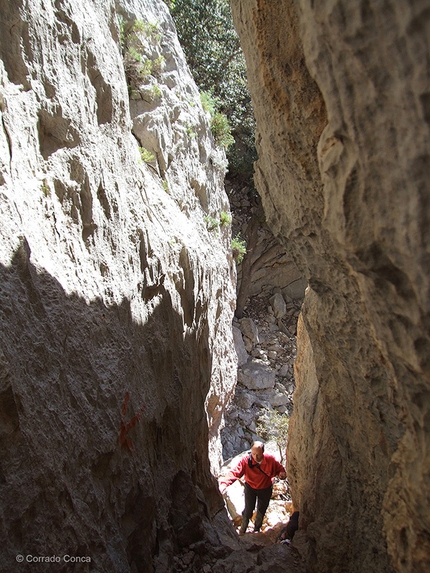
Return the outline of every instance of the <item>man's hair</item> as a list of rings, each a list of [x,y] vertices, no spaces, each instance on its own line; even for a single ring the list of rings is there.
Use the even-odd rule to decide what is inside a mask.
[[[264,443],[260,441],[254,441],[251,446],[251,448],[255,446],[263,448],[262,449],[263,454],[264,452]]]

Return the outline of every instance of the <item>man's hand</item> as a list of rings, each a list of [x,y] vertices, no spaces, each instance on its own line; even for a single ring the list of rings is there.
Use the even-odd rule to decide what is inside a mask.
[[[284,472],[282,472],[277,476],[281,479],[286,479],[286,473]]]

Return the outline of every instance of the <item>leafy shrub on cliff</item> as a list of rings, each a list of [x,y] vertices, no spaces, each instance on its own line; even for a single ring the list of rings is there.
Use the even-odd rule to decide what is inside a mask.
[[[220,112],[214,112],[216,113],[212,116],[210,124],[212,133],[217,144],[218,145],[227,149],[234,143],[234,139],[231,133],[231,128],[228,119],[226,115]]]
[[[225,116],[231,128],[231,135],[227,133],[227,123],[220,114],[214,121],[213,131],[220,133],[219,145],[224,145],[227,149],[230,176],[239,177],[247,183],[252,183],[253,166],[256,156],[254,141],[255,123],[251,104],[251,100],[246,81],[246,68],[238,37],[234,29],[231,12],[228,0],[175,0],[171,10],[177,29],[180,40],[196,83],[202,91],[211,95],[217,102],[216,108],[213,113],[218,112]],[[236,145],[231,144],[233,139]]]
[[[151,75],[158,77],[163,71],[165,62],[164,57],[161,55],[154,59],[147,55],[150,47],[156,45],[160,42],[161,38],[158,24],[139,20],[127,23],[123,17],[118,17],[120,32],[120,38],[125,71],[130,91],[137,90],[143,84],[147,83]]]
[[[219,221],[215,218],[209,215],[204,217],[204,220],[206,224],[208,230],[210,231],[214,230],[219,227]]]
[[[200,92],[200,98],[202,106],[205,112],[209,113],[211,117],[212,116],[213,116],[216,111],[217,108],[217,104],[215,99],[211,94],[210,92],[202,91],[204,92]]]
[[[221,211],[220,216],[220,224],[221,226],[226,225],[230,225],[232,221],[231,215],[227,212],[225,211]]]
[[[236,263],[240,264],[242,261],[247,251],[246,246],[246,242],[240,238],[239,234],[232,239],[232,245],[231,243],[232,248],[233,256],[236,262]]]
[[[139,147],[140,157],[141,155],[141,160],[146,163],[149,163],[155,159],[155,155],[149,150],[143,147]]]
[[[218,110],[219,101],[208,92],[201,92],[200,97],[203,109],[210,115],[210,125],[212,134],[217,145],[227,148],[234,143],[234,139],[231,133],[231,127],[226,115]]]

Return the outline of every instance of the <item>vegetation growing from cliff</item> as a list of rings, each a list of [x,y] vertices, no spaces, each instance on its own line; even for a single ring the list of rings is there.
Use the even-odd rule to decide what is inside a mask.
[[[150,57],[150,46],[159,44],[161,37],[158,24],[147,22],[143,20],[135,20],[132,22],[126,22],[124,18],[119,15],[120,38],[125,71],[130,91],[139,91],[143,84],[147,83],[151,76],[158,77],[164,69],[165,61],[162,55],[155,58]]]
[[[242,261],[245,255],[247,250],[246,247],[246,242],[240,238],[239,234],[232,239],[232,246],[233,256],[236,262],[236,263],[240,264]]]
[[[203,109],[210,115],[210,127],[216,143],[222,147],[228,148],[234,143],[234,139],[231,133],[231,128],[227,117],[218,110],[219,105],[219,101],[208,92],[201,92],[200,97]]]
[[[256,156],[254,141],[255,125],[250,96],[246,82],[246,68],[238,37],[234,28],[228,0],[176,0],[167,3],[170,7],[187,60],[197,85],[206,95],[202,97],[213,100],[207,105],[212,106],[212,116],[211,127],[218,144],[226,147],[229,164],[229,177],[238,178],[252,186],[253,166]],[[228,126],[232,126],[230,139]],[[231,145],[234,139],[235,145]]]
[[[141,160],[146,163],[148,163],[154,160],[155,156],[152,152],[145,148],[141,147],[139,147],[140,157],[141,155]]]
[[[234,214],[233,232],[236,236],[233,240],[232,247],[234,258],[240,267],[237,304],[235,313],[238,318],[242,317],[249,297],[250,289],[254,277],[267,262],[266,250],[260,257],[253,256],[261,236],[260,229],[266,226],[260,199],[255,190],[253,178],[253,165],[257,157],[254,138],[255,134],[255,122],[251,102],[251,97],[247,87],[246,67],[238,36],[234,28],[229,0],[176,0],[168,3],[174,19],[178,34],[194,78],[201,91],[201,98],[204,109],[211,114],[211,128],[217,143],[225,147],[228,160],[227,178],[230,184],[230,195],[231,209]],[[275,238],[267,243],[268,253],[280,248]],[[243,199],[248,206],[243,208],[241,204]],[[236,235],[240,230],[242,237]]]

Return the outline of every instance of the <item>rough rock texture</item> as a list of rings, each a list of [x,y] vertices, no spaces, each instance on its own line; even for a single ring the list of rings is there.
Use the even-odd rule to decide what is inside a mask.
[[[295,415],[290,428],[289,471],[295,506],[299,506],[301,528],[296,543],[306,555],[311,572],[425,572],[430,565],[430,456],[429,452],[430,384],[429,296],[430,236],[429,40],[430,14],[428,1],[391,1],[231,0],[231,4],[247,62],[250,88],[258,127],[256,179],[270,227],[287,245],[308,285],[298,337],[299,354],[296,371]]]
[[[237,289],[240,297],[243,274],[250,276],[247,282],[247,296],[252,297],[257,295],[266,296],[271,294],[274,288],[280,288],[285,297],[293,299],[303,298],[307,283],[302,277],[290,254],[286,251],[284,246],[273,234],[264,222],[256,220],[252,215],[252,203],[249,199],[242,197],[247,188],[243,188],[242,193],[229,192],[229,198],[233,217],[233,234],[237,235],[246,240],[248,261],[238,265],[237,270]],[[229,191],[228,180],[225,187]]]
[[[217,469],[220,461],[219,431],[223,406],[235,383],[236,363],[231,328],[234,305],[234,264],[230,250],[230,231],[225,227],[209,232],[203,219],[229,210],[222,184],[225,167],[225,154],[214,146],[207,119],[187,68],[166,6],[162,1],[139,0],[105,1],[45,0],[0,1],[0,349],[0,515],[1,571],[18,571],[15,556],[91,556],[91,572],[169,572],[174,565],[173,556],[180,548],[207,538],[221,545],[210,519],[223,505],[209,468]],[[115,7],[129,26],[142,19],[148,58],[160,68],[129,96],[120,44],[120,33]],[[46,571],[46,563],[24,563],[25,570]],[[54,565],[56,571],[71,571],[71,564]]]
[[[251,447],[252,442],[256,440],[267,439],[267,435],[261,435],[258,426],[267,427],[266,415],[268,411],[290,415],[293,409],[292,396],[295,387],[293,369],[296,353],[296,337],[290,333],[290,329],[296,332],[296,324],[301,306],[301,301],[286,304],[286,316],[282,319],[275,319],[273,308],[265,297],[253,297],[244,312],[251,315],[240,320],[233,319],[233,330],[238,358],[238,381],[233,399],[229,404],[225,413],[225,426],[221,433],[224,461]],[[250,344],[249,355],[245,348],[244,339]],[[246,335],[251,333],[253,341]],[[269,382],[268,387],[261,382]],[[276,292],[278,302],[280,294]]]

